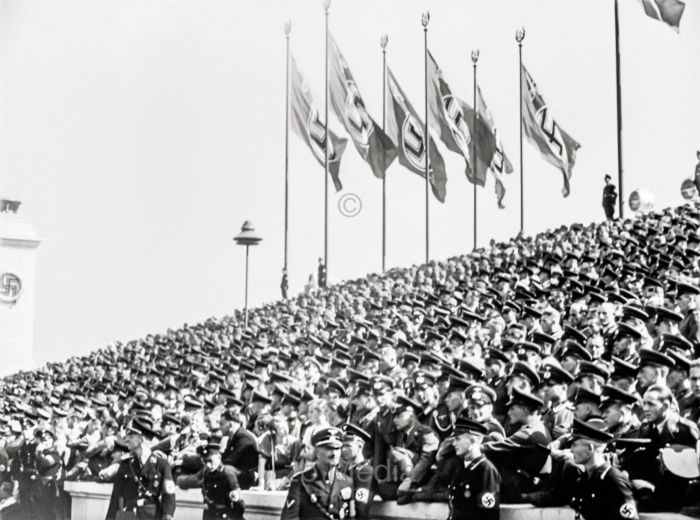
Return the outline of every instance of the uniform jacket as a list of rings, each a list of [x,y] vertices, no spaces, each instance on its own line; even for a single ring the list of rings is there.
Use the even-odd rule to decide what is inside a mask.
[[[571,506],[582,516],[583,520],[638,520],[637,508],[633,496],[630,482],[626,474],[607,463],[594,469],[592,473],[583,472],[577,481],[574,490]]]
[[[501,477],[494,465],[482,455],[472,461],[462,463],[448,487],[449,491],[450,520],[499,520],[500,511],[500,493]]]
[[[575,486],[577,481],[583,473],[582,468],[573,463],[567,455],[556,454],[552,456],[552,467],[550,472],[541,488],[537,491],[524,494],[522,498],[525,501],[531,503],[537,507],[559,507],[568,505],[573,496]]]
[[[241,427],[229,438],[225,446],[222,445],[222,459],[224,464],[233,466],[241,471],[257,470],[258,460],[257,442],[253,434],[249,431]]]
[[[350,502],[353,497],[353,481],[348,475],[338,470],[332,470],[324,477],[315,464],[314,467],[294,475],[292,479],[281,515],[281,520],[338,520],[349,515]]]
[[[568,401],[565,401],[549,408],[543,413],[542,420],[547,430],[552,438],[557,438],[571,431],[571,428],[573,424],[574,414],[573,415],[574,408],[573,404]]]
[[[110,502],[105,520],[113,520],[122,503],[124,508],[131,509],[136,507],[143,501],[151,501],[156,503],[156,511],[159,518],[172,518],[175,510],[175,488],[170,467],[164,455],[159,452],[152,452],[143,465],[133,457],[129,457],[121,462],[115,478]]]
[[[413,468],[408,476],[414,482],[422,482],[425,478],[435,460],[439,444],[439,440],[437,434],[430,428],[420,424],[416,419],[406,432],[397,432],[395,446],[401,448],[405,448],[413,453],[415,462]]]

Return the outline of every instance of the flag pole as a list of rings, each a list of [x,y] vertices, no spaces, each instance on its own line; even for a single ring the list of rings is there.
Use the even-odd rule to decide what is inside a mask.
[[[328,64],[329,30],[328,26],[329,20],[329,11],[331,0],[323,0],[323,4],[325,15],[325,106],[324,110],[325,114],[324,164],[324,168],[325,172],[324,177],[324,264],[326,272],[326,284],[329,278],[328,251],[328,188],[329,166],[329,120],[328,116],[329,112],[328,108],[329,86],[329,69]]]
[[[619,214],[620,218],[624,218],[624,203],[623,180],[623,164],[622,141],[622,114],[621,93],[620,54],[619,20],[618,5],[618,0],[615,0],[614,5],[615,38],[616,56],[616,85],[617,119],[617,152],[618,172]]]
[[[285,23],[284,28],[286,39],[286,81],[285,85],[286,89],[285,120],[285,153],[284,186],[284,269],[287,270],[288,264],[288,218],[289,214],[288,209],[288,181],[289,159],[289,81],[290,59],[290,43],[291,19]]]
[[[515,37],[518,44],[519,52],[519,91],[518,95],[519,99],[519,105],[520,119],[519,123],[520,129],[520,232],[523,233],[524,229],[524,180],[523,157],[523,114],[522,91],[522,43],[525,37],[525,31],[524,27],[522,27],[516,31],[516,35]]]
[[[471,54],[471,59],[473,63],[473,109],[474,107],[473,124],[474,134],[472,137],[472,164],[474,180],[473,187],[473,247],[475,251],[477,247],[477,220],[478,216],[477,209],[477,183],[476,185],[478,168],[477,149],[477,143],[476,136],[478,132],[477,127],[477,63],[479,56],[479,49],[474,49]]]
[[[386,132],[386,49],[388,42],[388,36],[385,34],[381,36],[380,43],[382,50],[382,130]],[[387,171],[385,171],[382,180],[382,271],[384,272],[386,268],[386,191],[386,181]]]
[[[422,15],[421,20],[424,30],[424,107],[425,113],[424,136],[425,166],[425,259],[427,264],[430,258],[429,251],[429,148],[428,119],[429,115],[428,110],[428,48],[427,43],[428,25],[430,17],[429,12],[425,11]]]

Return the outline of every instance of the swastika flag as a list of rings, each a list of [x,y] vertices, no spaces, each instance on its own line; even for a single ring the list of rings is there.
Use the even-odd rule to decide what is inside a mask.
[[[324,166],[325,160],[326,129],[315,106],[309,86],[299,71],[294,58],[291,58],[290,75],[290,96],[291,126],[294,131],[309,147],[319,163]],[[342,185],[339,176],[339,170],[341,158],[347,144],[347,139],[339,137],[329,130],[328,135],[330,142],[330,147],[328,153],[328,166],[336,191],[342,190]]]
[[[425,178],[426,143],[424,137],[425,126],[399,86],[392,72],[387,68],[387,123],[386,127],[387,133],[397,146],[399,155],[399,162],[411,171]],[[441,202],[445,202],[446,190],[446,174],[444,162],[434,140],[429,134],[429,147],[428,151],[429,167],[429,181],[434,195]]]
[[[543,158],[551,164],[559,168],[563,175],[564,186],[562,192],[565,197],[569,195],[570,189],[570,179],[576,159],[576,152],[580,148],[580,144],[561,128],[548,107],[539,91],[534,80],[523,64],[521,72],[522,76],[522,90],[521,94],[523,106],[523,130],[528,139],[540,152]]]

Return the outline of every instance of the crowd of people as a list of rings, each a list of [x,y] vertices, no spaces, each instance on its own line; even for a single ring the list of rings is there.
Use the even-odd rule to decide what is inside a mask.
[[[129,342],[4,378],[0,383],[0,518],[62,519],[70,514],[70,501],[62,486],[69,479],[114,483],[108,520],[130,511],[137,518],[173,518],[176,488],[202,487],[206,519],[239,518],[244,514],[239,489],[288,491],[282,518],[368,518],[376,500],[449,502],[451,518],[497,518],[500,503],[531,503],[537,506],[571,506],[585,518],[638,518],[638,511],[678,511],[700,503],[696,449],[700,411],[700,238],[698,205],[690,204],[628,219],[556,228],[531,237],[522,236],[444,261],[400,269],[326,287],[252,310],[246,328],[240,313]]]

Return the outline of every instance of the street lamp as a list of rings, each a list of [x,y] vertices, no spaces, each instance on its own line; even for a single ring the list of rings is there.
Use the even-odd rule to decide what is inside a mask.
[[[254,225],[249,221],[245,221],[239,234],[232,239],[239,245],[246,246],[245,288],[245,329],[248,325],[248,270],[249,246],[255,246],[263,239],[255,231]]]

